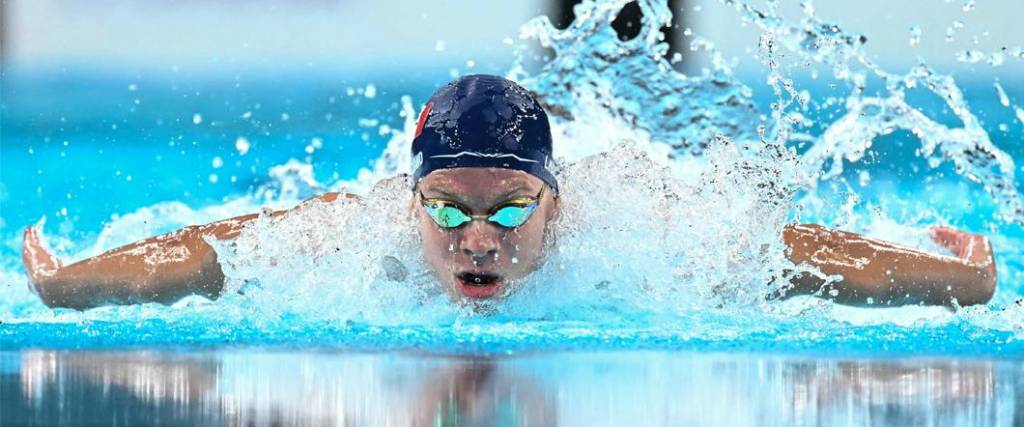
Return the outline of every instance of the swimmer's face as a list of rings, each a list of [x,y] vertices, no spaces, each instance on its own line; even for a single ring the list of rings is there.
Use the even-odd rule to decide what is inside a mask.
[[[545,188],[540,204],[526,222],[517,228],[509,229],[482,219],[476,219],[457,228],[447,229],[439,227],[420,204],[418,192],[415,197],[414,208],[417,213],[424,255],[432,271],[445,290],[456,302],[464,304],[487,299],[500,299],[516,289],[524,277],[535,269],[542,259],[545,233],[557,210],[557,200],[550,188]],[[468,209],[472,215],[488,215],[492,208],[515,198],[535,197],[545,184],[540,179],[521,171],[497,168],[473,168],[438,169],[419,181],[418,189],[426,198],[452,201]]]

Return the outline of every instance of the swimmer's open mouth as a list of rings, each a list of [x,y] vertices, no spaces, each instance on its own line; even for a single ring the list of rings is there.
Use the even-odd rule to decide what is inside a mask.
[[[472,298],[490,298],[499,292],[503,281],[500,275],[488,273],[478,273],[466,271],[456,274],[456,283],[459,290],[463,295]]]
[[[469,272],[464,272],[457,275],[460,280],[471,286],[487,286],[495,283],[500,280],[500,276],[492,274],[484,273],[481,274]]]

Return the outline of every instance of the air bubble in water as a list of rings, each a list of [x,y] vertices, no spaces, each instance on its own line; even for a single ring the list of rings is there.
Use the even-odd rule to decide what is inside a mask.
[[[513,256],[511,259],[512,264],[518,264],[519,261],[517,257]]]
[[[975,0],[968,0],[963,4],[962,9],[965,12],[971,12],[975,7]]]
[[[374,84],[373,85],[372,83],[367,85],[364,89],[363,94],[366,98],[371,99],[375,98],[376,94],[377,94],[377,90]]]
[[[201,115],[199,113],[195,113],[192,118],[192,122],[197,125],[202,123],[203,119]]]
[[[211,162],[211,166],[215,169],[219,168],[223,166],[223,161],[221,157],[219,156],[214,156]]]

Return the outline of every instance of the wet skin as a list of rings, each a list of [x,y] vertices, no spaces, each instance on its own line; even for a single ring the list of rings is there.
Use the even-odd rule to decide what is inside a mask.
[[[514,229],[505,228],[485,220],[476,219],[455,229],[444,229],[438,226],[420,205],[417,194],[412,204],[417,214],[424,256],[431,270],[441,285],[454,301],[463,304],[483,299],[500,299],[516,289],[525,277],[540,264],[544,254],[545,237],[558,211],[558,199],[550,188],[546,188],[538,207],[524,224]],[[513,198],[536,196],[545,184],[539,179],[522,171],[496,168],[458,168],[438,170],[424,177],[418,184],[418,190],[427,198],[453,201],[471,210],[473,215],[485,215],[494,207]],[[483,277],[482,283],[474,283],[474,277]]]

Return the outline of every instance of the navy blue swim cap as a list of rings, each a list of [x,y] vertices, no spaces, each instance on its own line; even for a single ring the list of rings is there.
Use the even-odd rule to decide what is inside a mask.
[[[520,170],[536,176],[557,192],[557,183],[553,174],[552,139],[547,115],[533,94],[509,79],[490,75],[470,75],[458,79],[437,90],[421,112],[412,146],[414,176],[416,182],[435,170],[464,167],[490,167]]]

